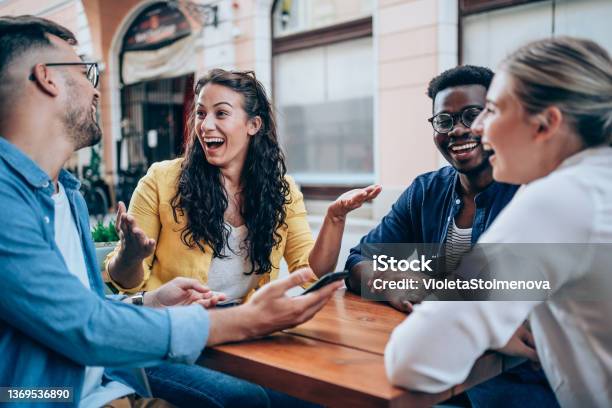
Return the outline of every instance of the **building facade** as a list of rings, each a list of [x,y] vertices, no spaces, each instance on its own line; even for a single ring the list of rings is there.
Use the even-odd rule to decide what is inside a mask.
[[[289,171],[302,186],[310,211],[317,212],[319,200],[327,200],[350,188],[379,182],[385,188],[377,201],[356,214],[363,219],[378,220],[415,176],[445,164],[432,143],[432,131],[427,119],[431,114],[431,103],[425,93],[431,77],[459,63],[495,66],[503,56],[527,40],[563,34],[592,38],[612,51],[612,32],[607,23],[612,14],[612,2],[605,0],[269,0],[158,1],[148,0],[0,0],[0,15],[31,14],[49,18],[73,30],[79,41],[78,51],[85,59],[98,61],[102,69],[99,117],[104,136],[101,150],[104,180],[112,187],[111,201],[128,198],[135,182],[152,162],[179,156],[185,142],[185,123],[191,106],[193,81],[213,67],[253,70],[271,94],[278,115],[279,135],[287,156]],[[91,161],[91,151],[77,153],[71,164],[78,169]]]

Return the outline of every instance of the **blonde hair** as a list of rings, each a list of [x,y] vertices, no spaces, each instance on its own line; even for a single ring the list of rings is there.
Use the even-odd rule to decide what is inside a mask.
[[[528,113],[536,114],[553,105],[559,108],[579,135],[586,147],[612,143],[612,62],[607,51],[591,40],[568,37],[558,37],[532,42],[520,48],[506,58],[500,65],[500,69],[508,73],[514,82],[514,92]]]

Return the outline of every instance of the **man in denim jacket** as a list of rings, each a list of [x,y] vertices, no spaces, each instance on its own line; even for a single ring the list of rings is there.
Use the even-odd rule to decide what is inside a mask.
[[[144,297],[144,305],[196,304],[163,308],[138,307],[120,298],[109,300],[103,296],[103,287],[90,234],[87,208],[78,190],[79,182],[61,167],[74,151],[98,142],[102,136],[95,117],[99,99],[97,64],[80,61],[72,46],[77,42],[70,31],[50,21],[30,16],[0,17],[0,271],[2,290],[0,306],[0,387],[60,387],[72,393],[66,405],[100,406],[140,390],[107,370],[98,377],[91,375],[97,367],[143,367],[169,362],[194,363],[205,346],[258,336],[298,324],[310,318],[324,305],[338,285],[332,285],[310,295],[290,299],[284,295],[286,289],[303,283],[313,276],[309,270],[294,273],[290,278],[270,284],[258,292],[248,304],[228,309],[207,311],[202,306],[215,304],[208,290],[191,279],[174,281]],[[64,225],[56,222],[57,197],[63,197],[67,210]],[[56,228],[68,231],[56,243]]]

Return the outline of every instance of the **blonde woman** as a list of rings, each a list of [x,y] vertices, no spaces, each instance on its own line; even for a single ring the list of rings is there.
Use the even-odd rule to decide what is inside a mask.
[[[488,92],[486,108],[476,121],[472,128],[494,152],[490,159],[495,180],[524,185],[478,243],[566,244],[569,253],[542,251],[528,258],[533,270],[549,282],[551,289],[543,300],[528,302],[430,302],[416,306],[411,316],[395,330],[387,346],[385,358],[388,375],[394,384],[422,391],[437,392],[464,381],[476,359],[488,349],[502,348],[506,353],[533,356],[521,342],[509,341],[517,328],[529,316],[539,359],[560,404],[564,406],[608,407],[612,398],[612,302],[608,300],[612,284],[612,254],[599,248],[612,241],[612,62],[604,49],[592,41],[565,37],[534,42],[519,49],[502,62]],[[585,251],[571,250],[579,243]]]

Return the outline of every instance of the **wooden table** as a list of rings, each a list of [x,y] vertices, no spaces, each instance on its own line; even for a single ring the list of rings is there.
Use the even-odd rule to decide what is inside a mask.
[[[353,407],[426,407],[445,400],[502,372],[507,366],[516,364],[516,360],[504,360],[500,354],[487,353],[477,361],[465,383],[439,394],[428,394],[408,391],[391,385],[386,378],[384,367],[384,347],[392,330],[405,318],[404,314],[378,302],[367,301],[340,289],[323,309],[310,321],[300,326],[257,340],[214,347],[206,350],[199,363],[207,367],[307,400],[328,406]]]

